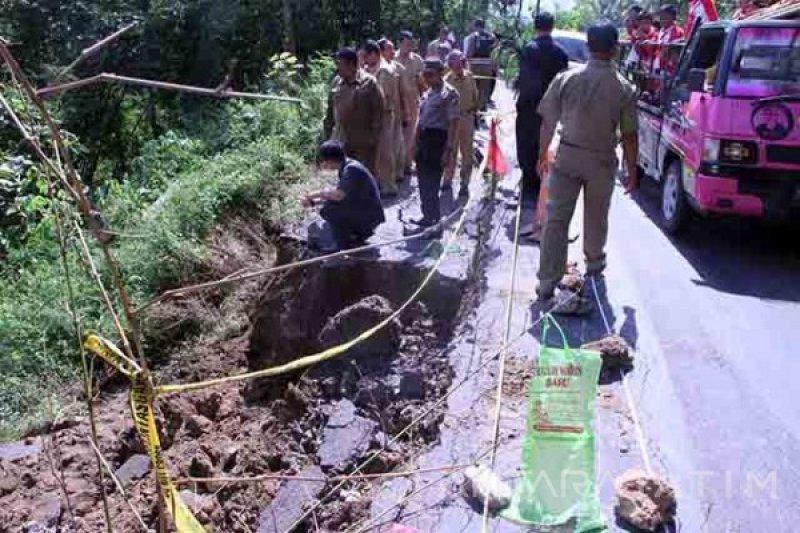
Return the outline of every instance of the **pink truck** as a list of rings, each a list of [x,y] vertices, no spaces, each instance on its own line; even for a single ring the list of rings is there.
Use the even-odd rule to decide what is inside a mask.
[[[703,214],[713,213],[759,217],[787,217],[794,207],[800,207],[800,19],[787,20],[763,20],[719,21],[698,26],[683,47],[674,74],[661,79],[657,90],[646,93],[639,103],[639,162],[642,172],[662,182],[661,225],[668,233],[676,233],[686,224],[692,211]]]

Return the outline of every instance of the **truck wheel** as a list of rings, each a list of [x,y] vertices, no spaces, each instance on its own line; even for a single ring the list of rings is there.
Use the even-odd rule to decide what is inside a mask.
[[[677,234],[685,223],[689,215],[689,207],[687,202],[683,185],[682,166],[680,160],[673,160],[668,167],[665,173],[662,186],[662,195],[661,210],[662,226],[665,231],[670,234]]]

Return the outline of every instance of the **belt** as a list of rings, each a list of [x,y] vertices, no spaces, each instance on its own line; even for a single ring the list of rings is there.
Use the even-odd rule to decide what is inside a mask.
[[[438,128],[422,128],[421,126],[420,131],[421,133],[425,133],[428,132],[433,133],[435,132],[448,133],[448,129]]]

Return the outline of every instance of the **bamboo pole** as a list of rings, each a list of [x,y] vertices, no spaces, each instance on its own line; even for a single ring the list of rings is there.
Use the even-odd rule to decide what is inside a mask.
[[[89,57],[93,55],[103,48],[119,39],[122,35],[136,26],[138,22],[134,22],[127,25],[92,45],[82,50],[79,56],[71,63],[66,67],[60,71],[56,77],[56,80],[62,79],[68,72],[72,70]]]
[[[57,85],[45,87],[36,91],[37,95],[43,97],[97,83],[104,82],[110,82],[148,87],[158,89],[190,93],[219,98],[247,98],[297,103],[303,102],[300,98],[282,96],[257,93],[240,92],[227,90],[219,91],[214,89],[160,81],[124,76],[111,73],[103,73],[92,77]]]

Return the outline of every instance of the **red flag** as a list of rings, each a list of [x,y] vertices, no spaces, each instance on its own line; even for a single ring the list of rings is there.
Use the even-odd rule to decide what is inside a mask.
[[[689,38],[693,29],[695,23],[699,19],[701,24],[707,22],[717,21],[719,18],[716,6],[714,0],[690,0],[689,10],[686,23],[685,32],[686,38]]]
[[[491,121],[490,132],[490,136],[488,148],[488,156],[487,167],[495,176],[503,177],[508,173],[508,164],[498,142],[497,135],[497,119],[495,118]]]

